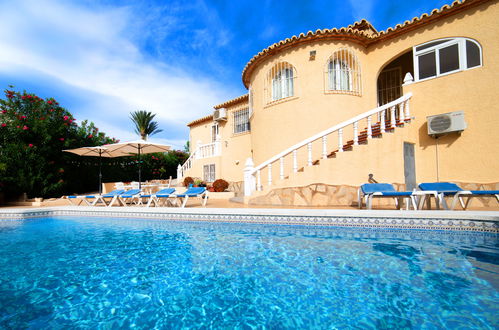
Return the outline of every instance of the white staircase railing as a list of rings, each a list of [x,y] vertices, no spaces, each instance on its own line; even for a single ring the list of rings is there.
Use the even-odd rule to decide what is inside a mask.
[[[248,163],[246,168],[244,177],[245,183],[245,195],[250,195],[253,190],[263,190],[262,171],[266,170],[267,178],[267,186],[271,186],[273,182],[273,164],[277,162],[279,179],[285,179],[286,169],[295,173],[299,171],[299,155],[305,156],[306,161],[301,163],[306,163],[302,166],[312,166],[314,163],[314,154],[319,158],[324,159],[328,158],[328,140],[337,142],[337,150],[334,152],[342,152],[354,145],[359,145],[359,128],[365,120],[365,129],[362,133],[362,137],[366,140],[392,129],[396,128],[397,124],[410,121],[410,114],[409,101],[412,96],[411,92],[394,101],[366,112],[334,126],[319,133],[296,144],[267,160],[256,167],[252,167],[252,162]],[[344,140],[347,133],[353,138],[345,144]],[[315,145],[319,150],[314,153],[313,147]],[[373,115],[378,123],[373,124]],[[292,155],[291,161],[285,156]],[[351,131],[346,130],[351,126]],[[389,117],[389,122],[385,119]]]
[[[183,178],[187,171],[192,167],[195,160],[200,159],[218,156],[222,155],[221,154],[221,149],[220,144],[221,146],[220,138],[216,141],[211,143],[206,144],[198,145],[196,149],[190,156],[183,165],[178,165],[177,170],[177,179]]]

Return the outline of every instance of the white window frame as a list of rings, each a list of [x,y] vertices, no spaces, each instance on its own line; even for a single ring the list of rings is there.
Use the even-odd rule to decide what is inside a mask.
[[[219,135],[219,127],[218,122],[216,122],[211,125],[211,142],[216,142]]]
[[[203,165],[203,181],[208,182],[214,182],[216,179],[216,169],[215,164],[205,164],[207,165]]]
[[[341,93],[357,95],[361,95],[362,91],[361,82],[361,67],[358,58],[352,50],[348,48],[340,48],[333,53],[327,60],[325,70],[325,93]]]
[[[251,131],[250,124],[250,113],[249,108],[243,108],[245,109],[238,110],[233,112],[233,134],[240,134]],[[238,128],[241,128],[242,126],[242,130],[238,130]]]
[[[266,77],[265,86],[266,93],[265,100],[266,104],[272,104],[295,98],[297,94],[297,73],[295,67],[291,64],[287,62],[279,62],[270,68]]]
[[[294,71],[292,67],[284,67],[277,72],[272,79],[272,101],[277,101],[285,98],[294,96],[294,75],[293,71]]]
[[[433,40],[417,45],[413,47],[413,57],[415,81],[424,81],[451,74],[484,66],[483,65],[483,54],[481,45],[475,40],[468,38],[458,37],[456,38],[445,38]],[[456,44],[458,45],[459,65],[458,69],[440,74],[440,50]],[[430,54],[434,51],[435,55],[436,74],[437,75],[421,79],[419,77],[419,56]],[[467,67],[466,40],[475,44],[479,48],[480,65],[474,66],[470,68]],[[448,40],[440,44],[417,51],[417,48],[431,43],[444,40]]]

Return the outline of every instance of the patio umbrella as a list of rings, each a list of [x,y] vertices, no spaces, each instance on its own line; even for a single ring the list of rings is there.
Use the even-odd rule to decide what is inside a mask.
[[[138,154],[138,162],[139,190],[141,187],[141,165],[140,160],[141,154],[155,153],[160,152],[165,152],[170,150],[170,146],[162,144],[151,142],[144,140],[134,140],[136,141],[123,142],[112,144],[105,145],[102,147],[106,148],[107,152],[115,157],[128,155],[133,154]]]
[[[74,149],[64,150],[62,151],[76,154],[82,156],[92,156],[99,157],[99,194],[103,193],[102,192],[102,174],[101,170],[102,164],[102,157],[106,157],[108,158],[112,157],[127,156],[127,154],[119,154],[118,152],[111,154],[106,147],[100,146],[93,146],[91,147],[82,147]]]

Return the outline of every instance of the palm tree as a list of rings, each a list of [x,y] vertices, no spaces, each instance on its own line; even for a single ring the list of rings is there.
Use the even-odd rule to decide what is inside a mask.
[[[147,140],[148,136],[161,132],[162,130],[158,128],[158,123],[152,120],[156,115],[144,110],[140,110],[138,111],[132,112],[130,117],[135,125],[135,132],[140,135],[142,140]]]

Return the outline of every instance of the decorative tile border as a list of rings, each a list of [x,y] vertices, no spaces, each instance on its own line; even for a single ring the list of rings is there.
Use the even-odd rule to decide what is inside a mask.
[[[433,212],[429,214],[403,213],[391,214],[386,211],[383,215],[378,212],[366,213],[351,210],[335,213],[334,210],[312,210],[236,209],[184,209],[180,210],[171,208],[159,209],[130,208],[112,209],[75,207],[62,208],[30,210],[10,210],[0,211],[0,220],[21,220],[33,218],[56,216],[79,216],[133,218],[153,219],[175,221],[189,221],[285,225],[318,226],[377,228],[459,231],[499,233],[499,213],[485,216],[469,215],[457,213],[445,213]]]

